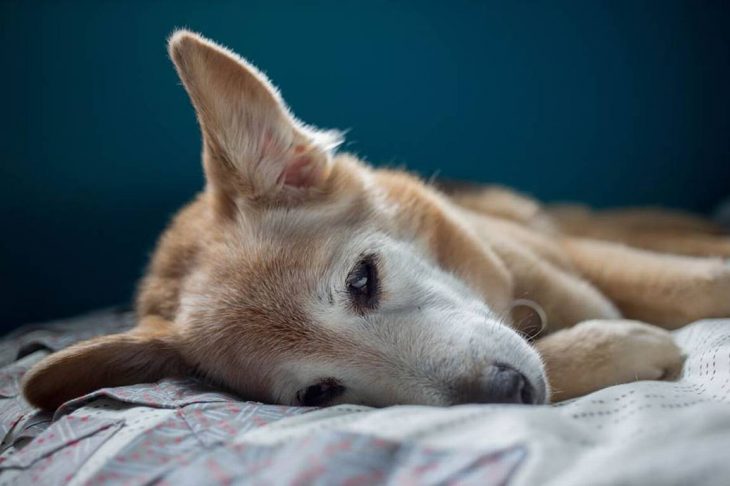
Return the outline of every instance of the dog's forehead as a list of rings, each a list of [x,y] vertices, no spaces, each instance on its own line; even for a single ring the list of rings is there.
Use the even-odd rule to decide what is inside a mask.
[[[243,269],[260,277],[278,281],[296,278],[308,281],[319,277],[368,233],[376,232],[381,225],[372,201],[361,195],[353,195],[349,197],[341,197],[329,204],[300,208],[279,208],[260,212],[242,217],[227,233],[225,243],[227,251],[213,253],[224,256],[222,264],[228,267],[232,256],[238,263],[231,268]]]
[[[237,341],[237,354],[255,356],[263,352],[271,359],[282,353],[322,351],[334,352],[345,347],[343,339],[321,327],[307,311],[307,304],[316,293],[318,284],[327,273],[326,261],[321,259],[322,249],[317,245],[278,244],[262,245],[234,248],[228,247],[217,249],[215,260],[191,280],[183,300],[183,313],[182,322],[190,332],[205,338],[206,344],[218,338]]]
[[[310,238],[297,241],[286,241],[280,238],[249,242],[244,246],[232,249],[229,244],[225,251],[220,252],[212,271],[212,279],[225,285],[226,289],[253,304],[264,304],[269,300],[269,305],[286,302],[306,294],[323,275],[327,268],[329,261],[326,257],[325,247],[331,247],[326,237],[319,237],[313,234]]]
[[[296,227],[274,228],[278,224],[275,219],[255,226],[242,226],[228,235],[225,240],[208,249],[204,281],[195,287],[205,293],[229,316],[232,312],[245,313],[249,317],[268,320],[277,319],[302,323],[305,319],[305,310],[314,298],[328,301],[334,284],[340,280],[344,284],[347,261],[356,259],[357,255],[353,255],[353,231],[340,231],[327,224],[301,224]]]
[[[377,232],[377,224],[371,224],[377,215],[368,202],[352,196],[321,207],[268,210],[260,213],[246,214],[219,233],[213,244],[207,247],[198,277],[188,282],[185,305],[187,322],[208,322],[218,327],[224,323],[250,336],[281,342],[297,339],[298,343],[332,341],[321,322],[322,314],[312,315],[312,307],[330,307],[335,304],[338,291],[342,291],[350,267],[356,264],[368,240],[367,235]]]

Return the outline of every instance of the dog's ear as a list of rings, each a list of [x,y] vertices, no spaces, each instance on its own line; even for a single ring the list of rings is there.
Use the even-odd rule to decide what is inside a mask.
[[[263,74],[253,66],[230,51],[196,34],[186,31],[176,31],[169,40],[169,52],[172,59],[196,110],[204,141],[204,160],[207,179],[214,189],[231,195],[253,198],[269,198],[275,194],[299,193],[322,187],[330,174],[332,162],[332,152],[340,142],[339,132],[317,130],[301,123],[291,114],[277,91]]]
[[[172,334],[157,332],[153,334],[135,329],[126,333],[102,336],[82,342],[52,354],[31,368],[22,378],[22,391],[25,398],[30,404],[45,410],[53,410],[66,401],[105,387],[119,386],[156,381],[167,376],[179,376],[185,373],[186,366],[176,349]]]

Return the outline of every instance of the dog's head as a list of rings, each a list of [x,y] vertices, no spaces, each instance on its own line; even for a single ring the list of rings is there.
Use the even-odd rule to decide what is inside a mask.
[[[547,387],[541,360],[525,340],[504,323],[512,290],[508,272],[494,253],[470,233],[447,200],[412,177],[396,172],[375,171],[350,156],[333,154],[341,139],[337,132],[317,130],[296,120],[263,74],[232,53],[190,32],[178,32],[170,39],[170,53],[195,108],[203,134],[206,192],[178,218],[163,239],[141,293],[140,327],[128,333],[89,341],[52,355],[29,373],[23,385],[28,400],[46,408],[99,387],[150,380],[171,374],[196,373],[251,398],[284,404],[323,405],[348,402],[381,406],[400,403],[441,405],[484,402],[544,403],[547,399]]]

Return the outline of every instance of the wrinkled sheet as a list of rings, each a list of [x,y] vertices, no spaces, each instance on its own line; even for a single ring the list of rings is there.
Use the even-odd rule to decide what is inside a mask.
[[[480,405],[440,408],[407,406],[378,409],[347,405],[323,409],[277,406],[245,401],[190,379],[104,389],[66,403],[52,415],[32,409],[19,394],[18,383],[24,372],[48,353],[94,335],[121,331],[133,325],[131,313],[119,311],[104,311],[74,319],[26,327],[0,339],[0,484],[173,484],[395,484],[554,485],[617,484],[730,484],[730,320],[704,320],[675,332],[676,339],[688,356],[683,375],[677,382],[639,382],[608,388],[582,398],[550,406]]]

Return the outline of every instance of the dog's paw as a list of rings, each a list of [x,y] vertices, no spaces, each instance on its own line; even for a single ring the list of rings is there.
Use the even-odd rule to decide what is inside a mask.
[[[636,321],[607,319],[586,321],[571,328],[561,330],[536,342],[536,347],[543,357],[552,391],[552,401],[559,401],[587,394],[605,387],[641,380],[674,380],[681,374],[684,358],[680,349],[669,332],[660,328]]]
[[[655,326],[632,320],[597,320],[580,323],[581,333],[592,344],[595,358],[595,371],[606,385],[624,383],[641,380],[673,380],[680,376],[684,360],[681,349],[676,345],[670,332]]]

